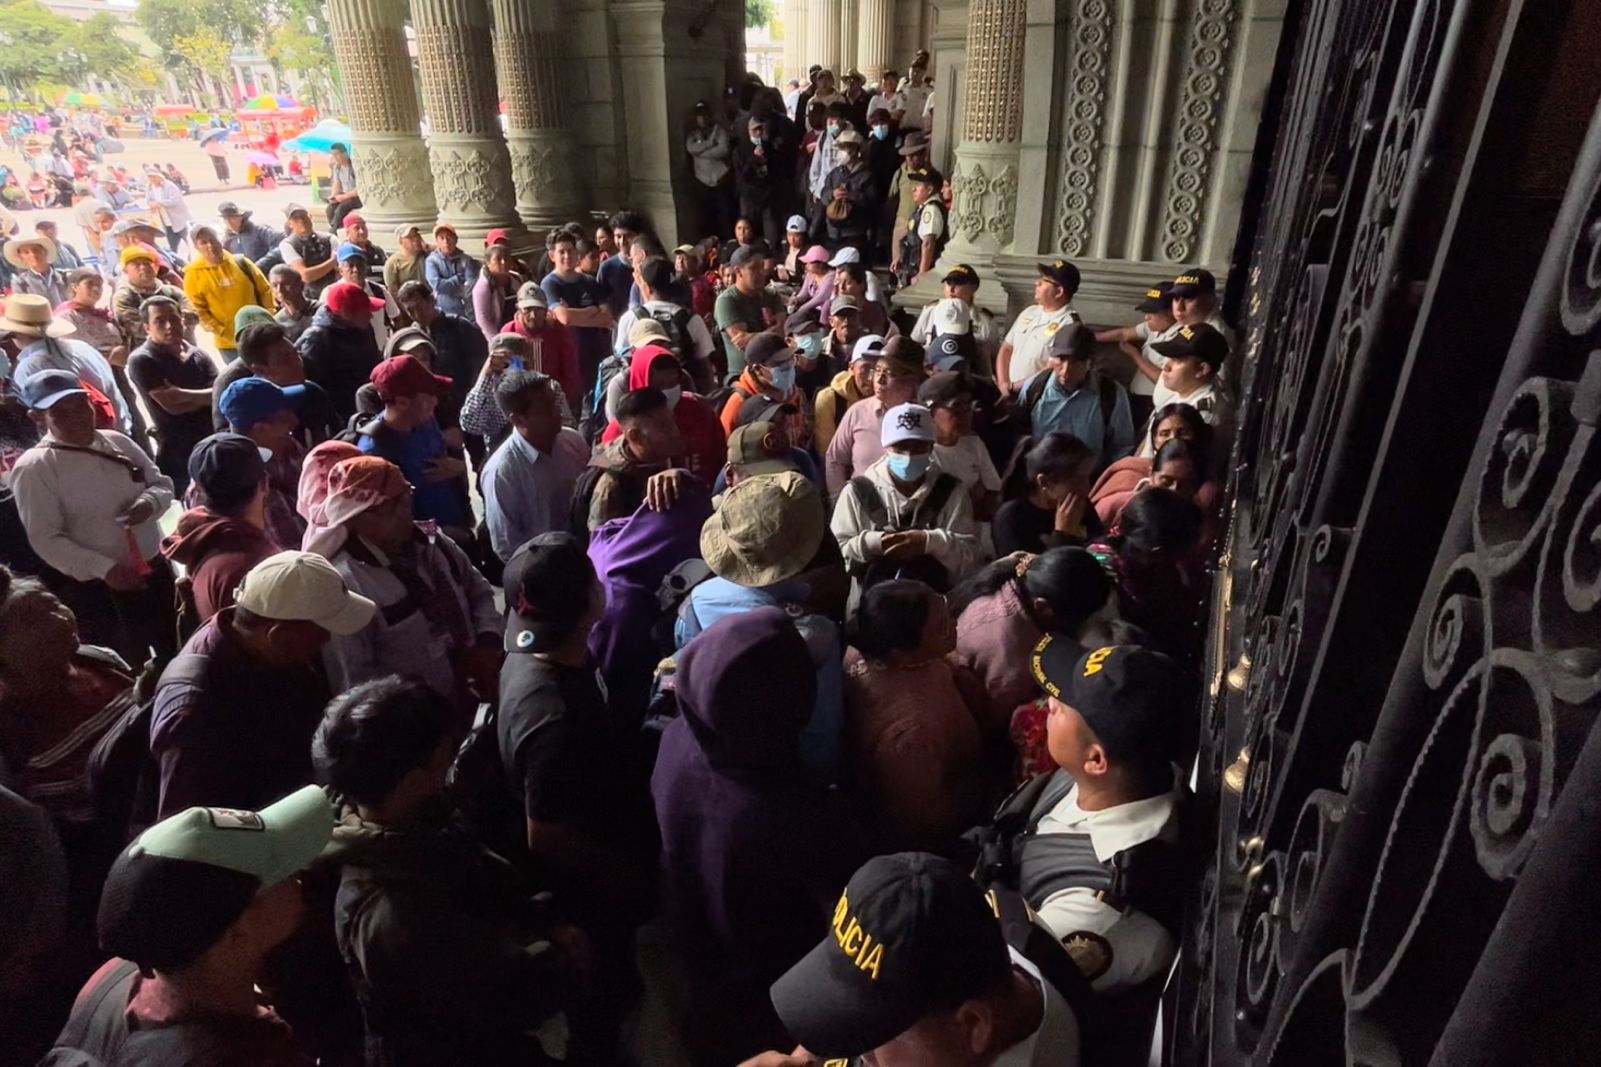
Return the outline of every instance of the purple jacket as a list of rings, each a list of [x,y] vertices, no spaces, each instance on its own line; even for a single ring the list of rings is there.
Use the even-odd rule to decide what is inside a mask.
[[[643,715],[655,667],[672,646],[660,647],[651,633],[661,613],[656,594],[665,576],[686,559],[699,557],[701,529],[713,512],[709,491],[696,479],[684,478],[679,498],[669,511],[657,512],[642,504],[630,517],[610,520],[592,531],[588,553],[606,593],[606,611],[590,635],[589,650],[606,681],[611,705],[620,711]]]
[[[734,1063],[788,1040],[767,998],[770,984],[817,943],[827,930],[832,907],[859,857],[853,831],[826,790],[801,767],[797,741],[813,710],[816,672],[805,642],[782,608],[764,607],[725,618],[703,631],[678,654],[677,696],[680,715],[664,731],[651,785],[662,841],[664,913],[688,963],[692,1032],[686,1035],[693,1063]]]

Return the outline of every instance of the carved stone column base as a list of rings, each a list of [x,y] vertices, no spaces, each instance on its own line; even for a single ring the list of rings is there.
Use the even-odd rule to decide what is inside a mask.
[[[537,238],[554,227],[579,218],[582,213],[578,185],[574,179],[576,148],[576,138],[566,129],[511,130],[507,134],[511,171],[516,191],[516,211],[523,222]]]
[[[427,146],[416,135],[398,135],[355,131],[352,138],[353,163],[357,173],[363,205],[361,210],[373,233],[382,244],[385,240],[383,234],[401,224],[416,225],[426,233],[433,227],[437,211]]]
[[[490,229],[503,228],[521,231],[514,219],[507,219],[503,205],[514,203],[511,163],[505,146],[502,142],[473,135],[438,134],[431,137],[428,146],[428,159],[441,221],[451,223],[464,243],[470,238],[481,240]],[[518,232],[512,235],[514,244],[523,236]]]

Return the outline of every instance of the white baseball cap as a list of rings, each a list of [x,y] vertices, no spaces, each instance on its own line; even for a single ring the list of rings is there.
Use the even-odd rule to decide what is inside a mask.
[[[944,298],[937,303],[933,315],[933,326],[935,335],[947,334],[966,335],[971,331],[971,310],[967,303],[959,298]]]
[[[806,219],[800,215],[792,215],[787,219],[786,228],[786,232],[805,232],[808,228]]]
[[[858,339],[854,346],[849,361],[850,365],[868,358],[876,360],[882,356],[885,343],[885,338],[879,335],[869,334]]]
[[[935,441],[930,408],[914,403],[905,403],[890,409],[884,416],[881,432],[881,443],[886,449],[896,444],[907,441],[922,441],[931,442]]]
[[[279,621],[310,621],[336,635],[347,636],[360,631],[372,620],[377,607],[372,600],[349,591],[341,574],[322,556],[310,552],[282,551],[261,561],[248,572],[235,594],[235,605],[263,618]]]
[[[840,249],[829,262],[829,265],[837,267],[846,264],[862,262],[860,252],[854,247],[848,246]]]

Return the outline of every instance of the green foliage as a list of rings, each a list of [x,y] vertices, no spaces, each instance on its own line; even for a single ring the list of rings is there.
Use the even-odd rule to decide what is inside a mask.
[[[66,74],[76,76],[80,71],[62,69],[78,65],[75,57],[68,57],[67,39],[74,29],[72,20],[52,13],[36,0],[11,0],[0,5],[0,75],[22,92],[34,91],[41,80]]]
[[[772,0],[744,0],[745,6],[745,23],[747,28],[757,28],[768,24],[775,18],[775,12]]]

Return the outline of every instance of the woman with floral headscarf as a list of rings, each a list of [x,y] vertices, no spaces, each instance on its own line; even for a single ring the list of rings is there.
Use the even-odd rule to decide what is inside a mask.
[[[297,512],[307,521],[307,529],[302,542],[302,549],[328,555],[315,545],[320,536],[326,542],[329,526],[322,509],[329,492],[329,478],[335,466],[345,460],[361,456],[360,450],[353,444],[344,441],[330,440],[315,447],[305,456],[298,488]]]

